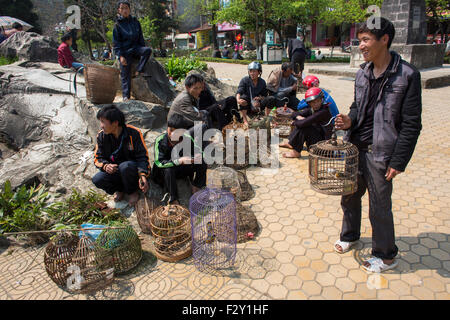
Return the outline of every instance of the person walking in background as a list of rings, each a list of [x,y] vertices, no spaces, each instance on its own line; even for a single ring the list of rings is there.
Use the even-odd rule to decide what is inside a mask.
[[[346,253],[360,238],[362,198],[367,189],[369,193],[369,217],[372,228],[372,258],[363,263],[363,268],[370,272],[378,273],[395,268],[398,263],[395,259],[398,253],[398,248],[395,243],[395,237],[392,204],[393,179],[404,171],[414,151],[422,127],[421,120],[422,107],[421,88],[421,77],[419,71],[412,65],[403,60],[398,53],[389,50],[395,34],[394,24],[381,16],[379,29],[363,23],[357,31],[357,35],[360,42],[359,47],[365,62],[357,72],[355,80],[355,89],[354,100],[348,115],[339,114],[335,120],[337,130],[347,130],[345,138],[356,146],[359,151],[358,188],[354,194],[342,196],[341,203],[344,214],[340,238],[335,244],[335,252]]]
[[[303,40],[303,36],[299,33],[295,39],[290,39],[288,43],[288,56],[294,68],[294,74],[297,78],[302,79],[302,75],[304,68],[304,64],[306,57],[306,49]]]
[[[118,17],[113,32],[113,39],[114,51],[117,56],[119,56],[120,62],[121,78],[123,98],[124,101],[130,99],[131,83],[131,68],[132,60],[135,56],[140,58],[139,62],[137,66],[135,76],[141,75],[144,76],[150,76],[143,72],[145,65],[150,57],[152,51],[151,48],[145,46],[141,25],[136,17],[131,16],[130,2],[122,0],[118,2]]]

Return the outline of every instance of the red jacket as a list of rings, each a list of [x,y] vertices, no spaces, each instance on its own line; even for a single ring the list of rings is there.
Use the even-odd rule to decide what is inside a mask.
[[[58,47],[58,60],[59,64],[63,67],[67,67],[71,68],[74,61],[74,59],[70,49],[68,45],[64,42]]]

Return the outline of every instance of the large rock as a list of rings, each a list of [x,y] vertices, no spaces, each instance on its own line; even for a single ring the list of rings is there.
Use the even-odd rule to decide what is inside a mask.
[[[224,83],[217,79],[213,68],[208,68],[207,71],[193,70],[188,73],[188,75],[193,74],[200,74],[205,80],[215,97],[218,101],[226,98],[230,96],[236,96],[237,87],[230,85]],[[177,86],[178,91],[184,90],[184,83]]]
[[[17,32],[0,44],[0,55],[8,57],[17,57],[21,60],[35,61],[56,62],[58,61],[57,49],[58,45],[54,40],[49,37],[42,36],[33,32]]]
[[[137,127],[141,129],[159,129],[166,125],[168,112],[169,108],[156,104],[144,102],[136,100],[130,100],[126,102],[119,102],[114,104],[125,114],[126,123]],[[76,104],[80,115],[85,120],[88,125],[88,131],[92,138],[95,139],[100,128],[99,120],[95,117],[97,113],[104,105],[95,105],[84,99],[78,99]]]
[[[152,76],[148,77],[139,76],[132,79],[131,90],[132,96],[137,100],[163,105],[166,105],[174,99],[174,92],[173,92],[164,68],[159,62],[152,58],[150,58],[146,64],[144,70],[145,73]],[[131,68],[131,75],[134,75],[139,60],[133,60]],[[119,68],[119,63],[117,60],[113,67]],[[120,75],[118,81],[120,83]],[[119,88],[121,88],[120,84]]]

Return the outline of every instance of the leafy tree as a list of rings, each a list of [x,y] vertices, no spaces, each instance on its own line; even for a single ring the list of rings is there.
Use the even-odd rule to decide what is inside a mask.
[[[426,0],[426,10],[427,14],[432,16],[428,16],[429,21],[437,25],[438,27],[434,35],[433,36],[433,40],[440,31],[441,35],[441,42],[448,42],[448,34],[450,31],[450,24],[447,19],[443,14],[450,11],[450,2],[447,0]]]
[[[31,0],[0,0],[1,15],[14,17],[22,20],[34,26],[29,30],[34,32],[41,33],[42,31],[41,27],[38,22],[38,16],[33,10],[34,6]]]
[[[190,16],[194,15],[195,16],[199,15],[205,17],[208,23],[212,25],[212,50],[218,48],[217,35],[217,25],[216,27],[217,19],[217,15],[221,7],[221,0],[188,0],[188,5],[186,10],[181,17],[182,19],[186,19]]]

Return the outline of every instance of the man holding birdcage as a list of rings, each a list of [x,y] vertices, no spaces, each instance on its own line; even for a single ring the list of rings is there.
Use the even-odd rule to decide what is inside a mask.
[[[335,250],[339,253],[346,253],[360,239],[361,215],[361,199],[367,189],[369,193],[369,216],[372,227],[372,258],[364,262],[363,268],[370,272],[381,272],[395,268],[398,262],[394,259],[398,252],[395,242],[394,226],[392,210],[392,178],[404,171],[414,151],[416,143],[422,127],[421,122],[421,85],[420,74],[415,67],[406,62],[394,51],[389,51],[395,32],[393,24],[385,18],[380,18],[380,28],[371,28],[366,22],[358,29],[359,48],[366,62],[357,73],[355,81],[355,99],[348,115],[339,114],[335,122],[337,130],[347,130],[346,139],[356,145],[359,151],[358,188],[355,194],[343,196],[341,202],[344,215],[340,238],[335,244]]]

